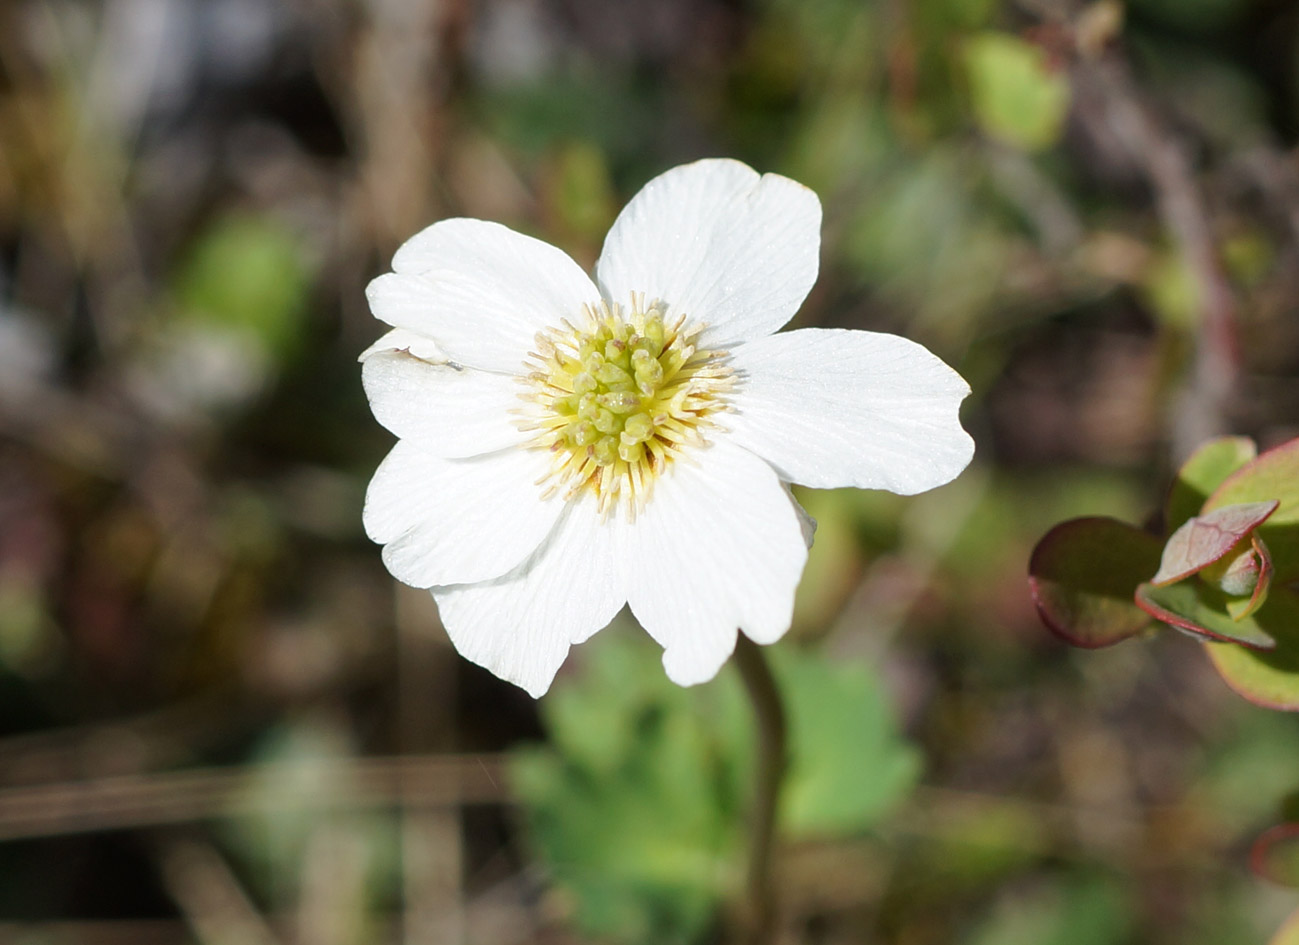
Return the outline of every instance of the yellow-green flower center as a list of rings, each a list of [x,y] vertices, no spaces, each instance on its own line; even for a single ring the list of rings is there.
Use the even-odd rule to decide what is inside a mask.
[[[645,306],[641,296],[633,296],[630,310],[625,315],[620,305],[602,302],[596,307],[584,306],[579,326],[565,322],[536,335],[537,351],[529,354],[524,428],[537,431],[532,445],[549,450],[555,456],[552,469],[542,482],[547,497],[564,487],[566,500],[589,488],[597,495],[602,512],[620,501],[630,516],[648,500],[654,480],[686,447],[703,442],[702,429],[710,425],[710,416],[727,408],[723,395],[733,382],[725,353],[701,350],[693,343],[703,326],[688,326],[684,315],[667,323],[661,302]]]

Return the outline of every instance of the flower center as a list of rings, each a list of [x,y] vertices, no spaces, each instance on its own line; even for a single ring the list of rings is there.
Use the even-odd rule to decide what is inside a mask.
[[[566,501],[588,488],[596,493],[602,513],[620,501],[630,518],[649,500],[654,480],[686,447],[704,443],[703,429],[714,424],[709,417],[728,408],[723,396],[734,381],[724,353],[698,349],[693,342],[704,326],[688,325],[685,315],[665,322],[665,306],[657,301],[647,307],[642,296],[634,293],[626,315],[618,304],[602,301],[595,307],[583,306],[579,327],[567,321],[536,335],[537,350],[528,356],[523,429],[537,431],[531,446],[549,450],[555,459],[551,470],[541,481],[544,499],[564,488]]]

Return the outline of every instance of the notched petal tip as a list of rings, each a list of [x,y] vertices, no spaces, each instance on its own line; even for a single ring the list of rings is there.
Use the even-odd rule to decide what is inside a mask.
[[[778,333],[743,345],[733,352],[734,367],[745,376],[735,396],[735,412],[727,418],[738,443],[769,461],[784,480],[816,488],[859,487],[912,495],[947,484],[968,466],[975,452],[975,441],[960,423],[960,406],[971,388],[955,370],[919,344],[895,335],[857,330],[810,328]]]

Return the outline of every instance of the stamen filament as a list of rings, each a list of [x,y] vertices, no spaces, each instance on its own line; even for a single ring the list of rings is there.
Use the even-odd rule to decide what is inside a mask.
[[[726,395],[735,383],[725,352],[700,349],[695,342],[703,328],[679,312],[669,324],[664,321],[665,306],[657,301],[646,307],[644,294],[632,293],[629,312],[613,302],[582,307],[582,328],[562,318],[559,326],[539,333],[525,363],[522,417],[516,422],[519,429],[535,433],[530,446],[552,452],[553,468],[539,481],[545,498],[563,489],[564,499],[572,499],[588,488],[595,493],[602,515],[620,506],[630,519],[649,499],[655,482],[686,449],[705,443],[702,428],[715,424],[711,416],[729,408]]]

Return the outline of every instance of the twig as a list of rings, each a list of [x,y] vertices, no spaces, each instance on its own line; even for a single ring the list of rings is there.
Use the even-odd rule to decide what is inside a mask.
[[[393,806],[399,802],[412,807],[433,808],[452,805],[501,803],[507,799],[501,762],[498,756],[444,755],[438,756],[360,759],[311,765],[309,785],[302,788],[304,766],[284,763],[225,769],[209,769],[126,776],[0,790],[0,840],[7,840],[191,822],[210,818],[256,814],[292,808],[330,809]],[[252,786],[280,781],[288,788],[254,793]]]
[[[1175,241],[1183,261],[1197,284],[1201,313],[1193,373],[1173,421],[1174,458],[1185,456],[1202,440],[1229,429],[1228,408],[1237,380],[1239,358],[1236,334],[1236,303],[1214,240],[1210,216],[1182,142],[1158,119],[1131,77],[1125,62],[1111,54],[1081,59],[1074,77],[1089,84],[1098,92],[1108,124],[1144,172],[1154,192],[1159,216]]]
[[[202,945],[277,945],[280,941],[267,925],[240,884],[218,852],[208,844],[190,841],[178,841],[165,845],[160,854],[163,881]]]

